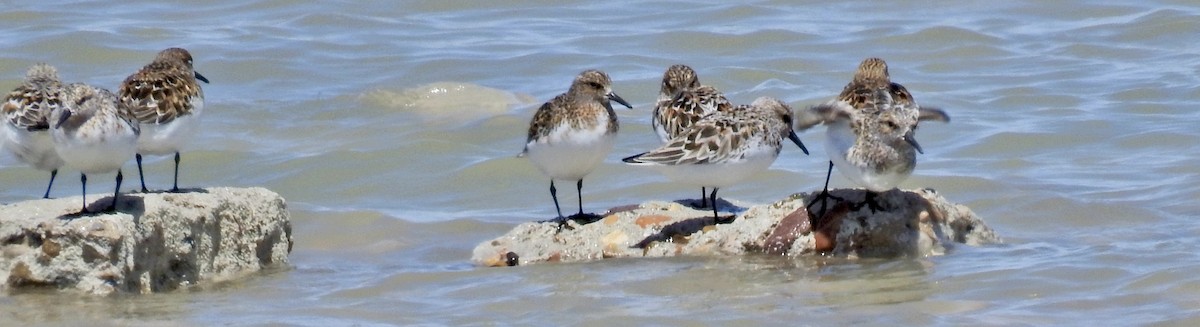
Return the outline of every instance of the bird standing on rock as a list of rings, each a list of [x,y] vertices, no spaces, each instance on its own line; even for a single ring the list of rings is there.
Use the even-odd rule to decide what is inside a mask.
[[[576,181],[579,203],[579,212],[576,216],[584,216],[581,191],[583,178],[595,169],[612,150],[619,124],[610,102],[614,101],[632,109],[631,105],[611,90],[611,78],[600,70],[585,70],[575,78],[568,91],[543,104],[535,113],[530,123],[525,146],[520,156],[528,157],[541,172],[551,178],[550,190],[559,218],[563,219],[554,180]]]
[[[137,142],[140,131],[136,118],[125,108],[118,105],[117,97],[108,90],[80,83],[67,85],[62,94],[62,108],[53,111],[50,117],[51,131],[56,152],[63,160],[66,166],[80,171],[83,194],[83,207],[79,214],[91,213],[87,207],[86,194],[87,175],[105,173],[116,171],[116,186],[111,205],[103,210],[110,213],[116,210],[120,188],[123,179],[121,168],[136,152]]]
[[[54,149],[48,118],[54,110],[58,110],[62,106],[61,95],[63,88],[58,76],[56,68],[47,64],[39,63],[29,68],[23,83],[8,94],[0,108],[0,113],[3,113],[4,139],[0,139],[0,144],[20,161],[40,170],[49,171],[51,176],[43,198],[49,198],[50,191],[59,168],[64,164]]]
[[[666,143],[687,131],[703,117],[718,111],[727,111],[734,107],[721,92],[710,86],[701,85],[695,71],[687,65],[678,64],[670,67],[664,72],[658,100],[652,114],[652,127],[662,142]],[[708,206],[708,192],[702,187],[700,209]]]
[[[830,160],[825,186],[821,194],[807,206],[812,206],[819,198],[822,202],[821,214],[825,211],[825,200],[831,197],[828,192],[829,177],[834,166],[847,178],[868,190],[865,202],[873,211],[882,209],[874,200],[876,193],[892,190],[911,174],[915,167],[917,154],[923,151],[914,136],[918,122],[922,120],[949,121],[948,115],[940,109],[919,106],[904,86],[891,82],[886,62],[878,58],[868,58],[860,64],[851,82],[846,85],[838,97],[826,103],[810,107],[798,115],[797,128],[803,130],[818,124],[827,125],[825,147]]]
[[[142,155],[165,155],[174,154],[175,168],[173,185],[170,192],[179,192],[178,183],[180,156],[180,150],[193,135],[204,108],[204,93],[197,81],[210,82],[193,68],[193,58],[187,50],[180,48],[168,48],[160,52],[152,62],[127,78],[121,85],[119,91],[121,105],[130,109],[144,129],[138,141],[138,148],[135,157],[137,163],[142,192],[149,192],[145,185],[145,179],[142,170]]]
[[[792,129],[792,109],[778,99],[762,96],[748,106],[744,105],[713,113],[699,120],[685,132],[677,136],[659,148],[623,159],[627,164],[654,167],[673,181],[712,188],[709,200],[712,205],[714,219],[720,222],[716,193],[721,188],[731,186],[769,167],[776,159],[782,148],[782,138],[790,139],[807,155],[808,151]]]

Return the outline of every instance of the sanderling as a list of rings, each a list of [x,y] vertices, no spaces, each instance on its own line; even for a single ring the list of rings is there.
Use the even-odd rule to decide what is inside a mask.
[[[140,129],[135,117],[126,109],[119,106],[117,97],[111,91],[80,83],[65,86],[61,98],[63,106],[58,110],[52,112],[49,120],[56,152],[63,160],[66,166],[80,171],[84,197],[82,213],[88,213],[86,198],[87,174],[106,173],[116,171],[116,188],[114,192],[112,204],[104,211],[115,211],[122,180],[121,166],[135,154]]]
[[[734,106],[715,88],[701,85],[695,72],[691,67],[680,64],[669,67],[664,73],[659,95],[653,112],[652,125],[660,140],[665,143],[689,128],[702,117],[719,110],[727,109]]]
[[[723,95],[713,87],[701,85],[695,71],[687,65],[678,64],[669,67],[664,73],[659,96],[652,114],[652,126],[661,141],[665,143],[687,130],[703,117],[719,110],[728,110],[734,106]],[[700,208],[708,207],[706,190],[702,187]]]
[[[792,129],[792,109],[778,99],[762,96],[748,106],[738,106],[729,110],[719,111],[702,118],[689,129],[655,150],[622,159],[629,164],[656,167],[670,179],[677,182],[712,188],[709,198],[713,207],[714,219],[719,220],[716,195],[719,189],[739,182],[755,173],[765,170],[775,161],[782,148],[781,140],[786,137],[795,143],[806,155],[808,151]]]
[[[583,178],[597,167],[612,149],[619,126],[617,117],[609,101],[615,101],[632,109],[628,103],[611,91],[611,81],[608,75],[598,70],[588,70],[579,74],[574,80],[569,90],[542,105],[533,116],[528,132],[527,142],[520,156],[527,156],[540,171],[551,178],[550,190],[559,218],[563,218],[557,198],[554,180],[575,180],[579,195],[579,216],[583,216],[581,191]]]
[[[54,150],[54,146],[49,130],[48,118],[53,110],[57,110],[62,104],[60,96],[63,87],[58,77],[56,68],[48,64],[40,63],[29,68],[23,83],[8,94],[0,110],[4,115],[4,126],[5,140],[0,140],[6,150],[11,153],[20,161],[40,170],[50,171],[51,177],[43,198],[49,198],[50,191],[59,168],[63,165],[63,161]]]
[[[178,179],[180,156],[180,149],[193,135],[193,129],[197,125],[204,106],[204,96],[198,80],[208,84],[208,80],[193,69],[193,58],[187,50],[180,48],[168,48],[158,53],[154,60],[126,79],[119,88],[121,104],[131,110],[143,128],[138,144],[136,157],[142,192],[148,192],[142,172],[142,154],[153,155],[166,155],[174,153],[175,168],[173,186],[170,192],[178,192]]]
[[[950,121],[948,115],[940,109],[919,106],[904,86],[890,81],[886,62],[878,58],[868,58],[860,64],[852,80],[834,100],[812,107],[798,115],[797,129],[806,129],[820,123],[827,125],[825,148],[830,159],[825,188],[818,198],[822,200],[822,213],[825,209],[824,200],[829,197],[828,190],[829,175],[835,165],[846,178],[868,189],[866,202],[873,211],[880,208],[873,200],[876,193],[891,190],[910,175],[915,167],[917,152],[924,153],[913,136],[920,120]]]

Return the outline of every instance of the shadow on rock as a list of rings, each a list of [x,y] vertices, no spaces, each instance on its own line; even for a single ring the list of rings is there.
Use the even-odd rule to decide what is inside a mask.
[[[109,208],[112,203],[112,196],[106,196],[92,202],[87,205],[87,212],[75,212],[62,215],[57,219],[69,221],[80,218],[119,213],[124,213],[129,214],[134,217],[134,223],[138,223],[139,218],[145,213],[145,206],[143,198],[135,194],[121,194],[114,208]]]
[[[672,201],[673,202],[685,206],[698,210],[710,210],[713,208],[709,206],[701,206],[702,199],[680,199]],[[718,198],[717,201],[718,208],[734,208],[733,212],[740,212],[745,210],[745,208],[737,206],[732,203],[721,198]]]
[[[657,232],[645,238],[632,246],[630,248],[644,248],[655,242],[674,241],[679,238],[688,236],[703,230],[707,227],[722,223],[733,221],[737,217],[730,214],[730,216],[721,217],[720,222],[710,216],[706,216],[681,220],[665,225]],[[679,242],[687,243],[680,238]]]
[[[560,229],[575,229],[568,223],[573,222],[581,226],[590,224],[599,221],[605,217],[623,212],[633,211],[638,209],[639,205],[624,205],[611,208],[606,212],[602,214],[588,213],[578,213],[570,216],[553,218],[551,219],[538,221],[538,223],[551,223],[558,224]]]

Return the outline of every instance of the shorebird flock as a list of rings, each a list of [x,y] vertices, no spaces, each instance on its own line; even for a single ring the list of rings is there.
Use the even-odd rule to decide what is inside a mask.
[[[621,159],[627,164],[655,169],[676,183],[702,187],[699,208],[710,208],[717,222],[732,220],[720,218],[717,192],[767,169],[777,159],[786,138],[807,155],[808,150],[795,132],[819,125],[826,126],[825,150],[830,159],[824,189],[808,206],[820,201],[823,214],[830,199],[844,201],[828,193],[829,178],[835,166],[846,178],[868,190],[868,197],[853,208],[869,207],[872,211],[884,209],[873,199],[877,193],[889,191],[913,173],[917,154],[924,152],[914,137],[919,121],[949,121],[948,115],[938,108],[919,106],[905,87],[890,80],[886,62],[876,57],[862,61],[852,79],[838,96],[827,102],[796,111],[779,99],[764,96],[747,105],[734,105],[717,89],[701,84],[695,70],[683,64],[667,68],[650,118],[654,133],[663,142],[660,147]],[[81,214],[91,213],[86,199],[86,176],[116,172],[116,187],[111,203],[101,211],[116,211],[123,175],[121,169],[131,156],[137,161],[141,192],[149,192],[142,171],[142,155],[173,155],[175,167],[171,192],[178,192],[180,151],[192,136],[204,107],[204,94],[199,82],[210,82],[193,68],[193,58],[187,50],[172,47],[159,52],[154,59],[120,83],[117,94],[103,88],[80,83],[62,84],[55,67],[40,63],[28,68],[24,82],[8,94],[0,110],[3,114],[3,148],[21,162],[51,174],[43,198],[48,198],[60,167],[79,171],[84,197]],[[611,102],[633,109],[631,105],[612,91],[612,79],[600,70],[586,70],[577,75],[567,91],[538,107],[529,125],[526,142],[520,157],[526,157],[551,180],[549,189],[559,220],[597,217],[582,210],[582,182],[612,151],[620,124]],[[554,181],[575,182],[579,212],[564,218]]]
[[[81,83],[62,84],[55,67],[41,62],[28,69],[24,82],[7,95],[2,106],[4,133],[3,148],[19,160],[37,169],[50,172],[50,180],[42,198],[48,198],[59,168],[66,168],[79,171],[84,197],[80,214],[92,213],[86,200],[87,176],[116,172],[116,188],[110,204],[100,211],[111,212],[116,210],[123,176],[121,168],[130,158],[136,158],[143,192],[148,192],[141,167],[142,154],[155,155],[175,154],[175,181],[170,191],[178,192],[179,151],[190,137],[202,111],[204,96],[198,81],[209,81],[193,69],[193,59],[189,52],[180,48],[170,48],[160,51],[152,62],[131,75],[120,84],[116,94],[106,89]]]
[[[821,202],[822,216],[830,199],[846,201],[828,194],[828,182],[834,166],[848,179],[867,189],[868,198],[854,206],[855,210],[865,205],[873,211],[884,209],[874,200],[876,193],[890,191],[910,175],[915,167],[917,153],[924,153],[914,135],[920,121],[949,121],[948,115],[941,109],[920,106],[903,85],[891,81],[886,62],[878,58],[869,58],[861,62],[850,83],[833,100],[796,111],[776,98],[762,97],[747,105],[733,105],[715,88],[700,84],[696,71],[685,65],[670,66],[664,74],[659,95],[651,114],[653,130],[663,144],[658,148],[624,158],[628,165],[652,167],[674,182],[702,188],[700,208],[711,208],[716,222],[730,222],[735,216],[723,219],[719,216],[716,191],[743,181],[773,164],[783,147],[783,139],[789,139],[807,155],[808,151],[795,132],[819,125],[827,126],[825,147],[829,162],[824,189],[808,206]],[[523,156],[528,157],[539,170],[550,178],[550,192],[561,223],[573,219],[593,220],[597,215],[584,213],[582,202],[582,181],[611,152],[619,124],[610,102],[615,101],[632,109],[628,103],[612,92],[611,79],[599,70],[587,70],[577,76],[568,90],[540,107],[530,123]],[[563,217],[554,180],[575,181],[579,199],[579,211],[575,215]]]

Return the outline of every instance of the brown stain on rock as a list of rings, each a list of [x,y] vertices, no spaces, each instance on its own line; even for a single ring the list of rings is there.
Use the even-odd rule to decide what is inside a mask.
[[[488,256],[485,261],[480,262],[483,266],[490,267],[501,267],[506,266],[505,261],[505,257],[507,252],[499,252],[492,256]]]
[[[57,257],[61,253],[62,246],[53,240],[47,240],[42,244],[41,248],[44,255],[49,259]]]
[[[676,244],[685,245],[689,242],[689,238],[688,237],[684,235],[680,235],[676,234],[671,236],[671,242],[672,242]]]
[[[634,223],[642,228],[647,228],[651,225],[658,225],[664,222],[670,221],[672,218],[668,216],[664,215],[645,215],[637,218]]]
[[[850,205],[846,203],[839,203],[832,208],[823,216],[815,219],[814,238],[814,251],[818,253],[833,251],[836,246],[837,235],[842,223],[847,217],[851,210]]]
[[[622,249],[628,247],[627,243],[629,240],[629,236],[621,230],[616,230],[602,237],[600,241],[602,245],[602,257],[607,258],[617,257],[621,256],[623,252]]]
[[[799,236],[812,231],[809,214],[806,208],[800,207],[787,215],[779,222],[771,233],[767,237],[763,247],[764,251],[769,254],[782,255],[786,255],[788,251]]]

